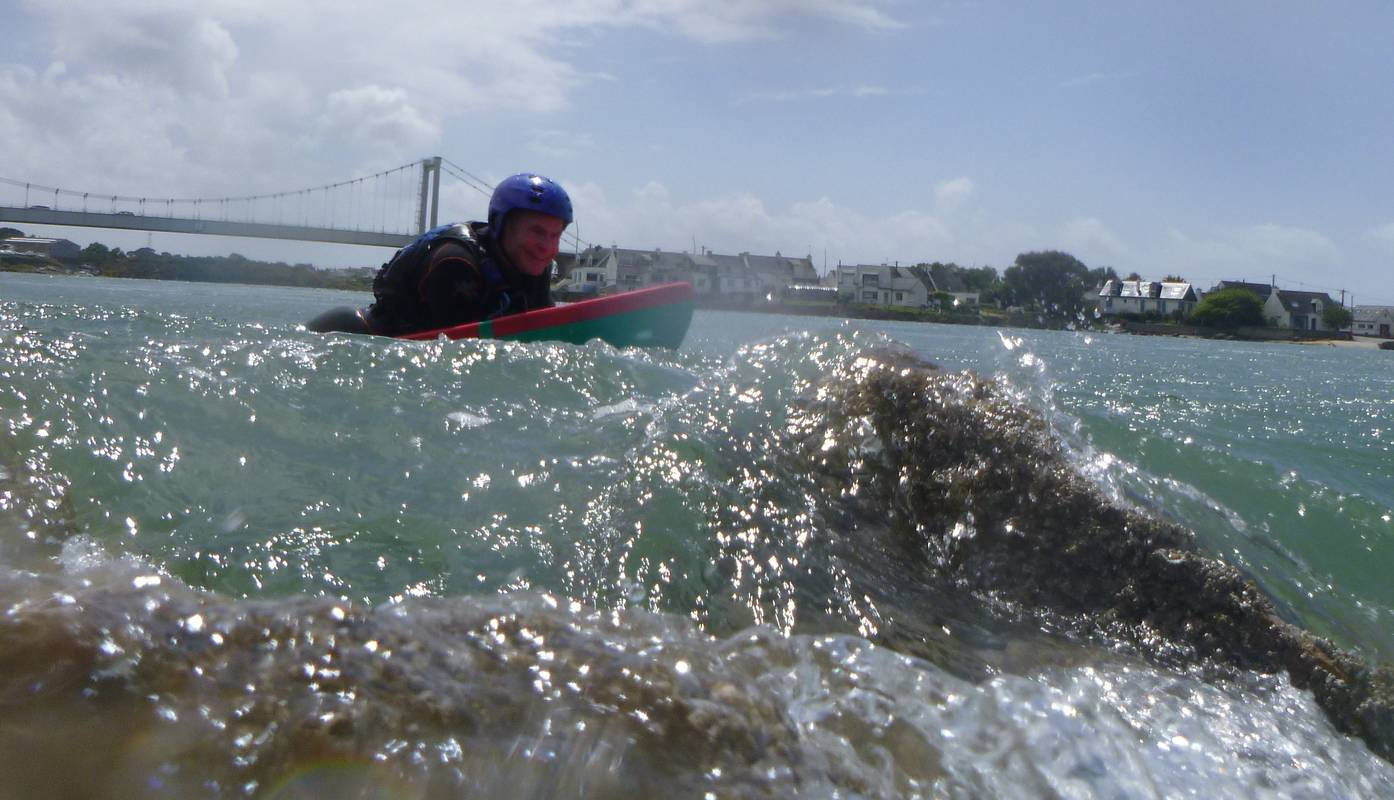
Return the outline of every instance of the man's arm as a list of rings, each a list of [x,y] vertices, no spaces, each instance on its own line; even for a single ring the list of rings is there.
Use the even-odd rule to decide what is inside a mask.
[[[458,242],[445,241],[435,247],[430,254],[427,267],[418,283],[417,292],[428,319],[422,321],[426,329],[445,327],[477,321],[483,318],[488,311],[482,307],[485,300],[486,287],[476,260],[478,256]]]

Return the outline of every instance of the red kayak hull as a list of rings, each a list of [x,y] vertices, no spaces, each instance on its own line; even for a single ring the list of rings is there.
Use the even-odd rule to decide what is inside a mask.
[[[695,303],[695,293],[689,283],[681,282],[660,285],[498,318],[486,321],[403,335],[399,338],[416,340],[480,338],[525,341],[563,341],[580,345],[597,337],[616,347],[642,346],[679,347],[689,326]]]

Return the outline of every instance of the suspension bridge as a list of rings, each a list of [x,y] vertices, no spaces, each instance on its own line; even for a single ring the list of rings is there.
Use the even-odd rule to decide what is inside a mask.
[[[373,174],[306,188],[265,194],[227,197],[167,198],[88,192],[0,177],[0,222],[295,240],[399,248],[439,222],[441,175],[455,179],[488,198],[493,187],[449,160],[436,155]],[[585,246],[569,228],[566,244],[579,251]]]

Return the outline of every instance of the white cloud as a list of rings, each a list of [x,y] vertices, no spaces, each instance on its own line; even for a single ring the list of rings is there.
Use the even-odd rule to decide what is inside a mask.
[[[1103,83],[1114,83],[1131,79],[1137,75],[1133,72],[1094,72],[1064,80],[1057,85],[1059,89],[1075,89]]]
[[[6,63],[0,55],[0,124],[4,125],[7,162],[23,166],[23,180],[45,181],[71,189],[183,196],[255,192],[364,174],[425,152],[478,115],[544,114],[568,108],[575,90],[589,82],[614,80],[603,73],[581,71],[568,59],[600,31],[640,27],[709,44],[778,36],[803,24],[840,25],[879,32],[900,26],[888,13],[889,0],[579,0],[567,3],[520,0],[505,4],[464,0],[443,6],[431,0],[399,0],[389,6],[367,0],[211,0],[193,5],[179,0],[66,0],[60,3],[26,0],[11,13],[21,15],[29,54],[48,59],[42,63]],[[533,152],[561,158],[571,153],[554,134],[540,133],[527,139]],[[877,87],[851,87],[851,94],[876,94]]]
[[[1063,226],[1062,235],[1066,249],[1087,263],[1098,261],[1111,262],[1127,257],[1128,249],[1120,237],[1098,218],[1088,217],[1071,220]]]
[[[411,103],[405,90],[370,85],[332,92],[327,99],[324,123],[330,136],[339,135],[354,138],[376,147],[389,147],[401,153],[416,153],[438,140],[440,133],[439,125],[428,119]]]
[[[1322,266],[1338,259],[1340,255],[1339,249],[1331,239],[1316,231],[1267,223],[1236,229],[1219,230],[1207,238],[1194,238],[1176,229],[1169,230],[1168,239],[1184,258],[1208,264],[1229,264],[1239,268],[1277,264]]]
[[[695,40],[712,43],[725,43],[771,38],[781,35],[790,25],[790,21],[802,18],[827,21],[873,31],[886,31],[901,28],[901,23],[878,7],[892,4],[875,0],[638,0],[625,5],[625,10],[636,19],[649,21],[657,27],[672,27]]]
[[[1365,237],[1373,242],[1388,254],[1394,255],[1394,221],[1382,226],[1373,228],[1366,232]]]
[[[1275,276],[1281,286],[1290,287],[1335,283],[1350,280],[1349,269],[1339,247],[1324,234],[1309,229],[1266,223],[1237,228],[1215,230],[1204,236],[1196,237],[1174,228],[1168,230],[1165,240],[1153,255],[1158,268],[1183,275],[1195,282],[1222,280],[1268,280]]]
[[[528,149],[535,154],[556,160],[570,159],[594,147],[594,139],[588,134],[567,131],[538,129],[528,133]]]
[[[749,252],[763,254],[812,255],[821,270],[825,250],[834,264],[839,259],[856,262],[931,260],[955,245],[955,234],[947,223],[935,216],[907,209],[881,218],[866,216],[826,198],[798,203],[784,210],[771,210],[762,198],[746,192],[687,201],[676,199],[666,185],[652,181],[633,193],[631,202],[616,202],[595,184],[567,185],[578,209],[581,238],[589,243],[672,250],[690,250],[695,246],[725,253]]]
[[[198,9],[133,5],[115,13],[78,2],[54,9],[53,26],[53,53],[58,60],[133,79],[152,86],[164,86],[188,93],[224,96],[229,92],[229,74],[238,61],[239,50],[227,28],[219,21],[201,13]]]
[[[872,97],[881,97],[889,95],[891,91],[883,87],[868,85],[816,88],[811,89],[758,92],[747,95],[736,102],[740,104],[767,102],[794,102],[803,100],[848,97],[856,99]]]
[[[965,176],[939,183],[935,188],[935,193],[937,205],[941,210],[950,211],[960,208],[971,199],[976,190],[975,183],[969,178]]]
[[[1321,233],[1301,228],[1282,226],[1269,223],[1250,226],[1234,233],[1235,238],[1244,251],[1259,258],[1285,262],[1318,264],[1339,259],[1339,251],[1334,242]]]

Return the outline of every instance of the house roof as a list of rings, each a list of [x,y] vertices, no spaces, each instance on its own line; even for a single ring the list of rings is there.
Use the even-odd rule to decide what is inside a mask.
[[[1312,302],[1319,302],[1324,306],[1336,305],[1335,301],[1326,292],[1314,292],[1278,290],[1279,300],[1285,309],[1306,313],[1312,311]]]
[[[1394,306],[1387,306],[1367,305],[1365,306],[1356,306],[1352,309],[1353,315],[1357,320],[1372,320],[1380,318],[1385,318],[1394,317]]]
[[[746,254],[742,254],[751,271],[782,276],[800,280],[817,280],[817,274],[810,257],[785,257],[777,252],[774,256],[762,256]]]
[[[956,270],[945,264],[937,263],[930,266],[930,273],[937,291],[941,290],[953,293],[963,293],[968,291],[964,282]]]
[[[691,255],[690,257],[693,263],[699,267],[713,267],[717,266],[717,262],[707,253],[698,253],[700,254]]]
[[[924,285],[928,292],[932,294],[938,291],[936,283],[930,271],[923,267],[915,266],[909,268],[910,273]]]
[[[1150,297],[1150,284],[1139,281],[1110,280],[1104,282],[1098,291],[1100,297]]]
[[[746,264],[740,256],[736,256],[713,254],[708,254],[708,256],[715,264],[719,271],[728,273],[735,272],[742,272],[746,271]]]
[[[1195,300],[1196,296],[1193,288],[1191,284],[1187,282],[1161,282],[1159,296],[1162,299],[1188,300]]]
[[[1114,280],[1110,279],[1103,284],[1098,293],[1099,297],[1112,297],[1146,299],[1195,300],[1197,295],[1189,282],[1170,282]]]
[[[4,240],[4,242],[13,245],[19,244],[28,245],[50,245],[65,242],[69,244],[76,244],[65,239],[34,237],[12,237]]]

